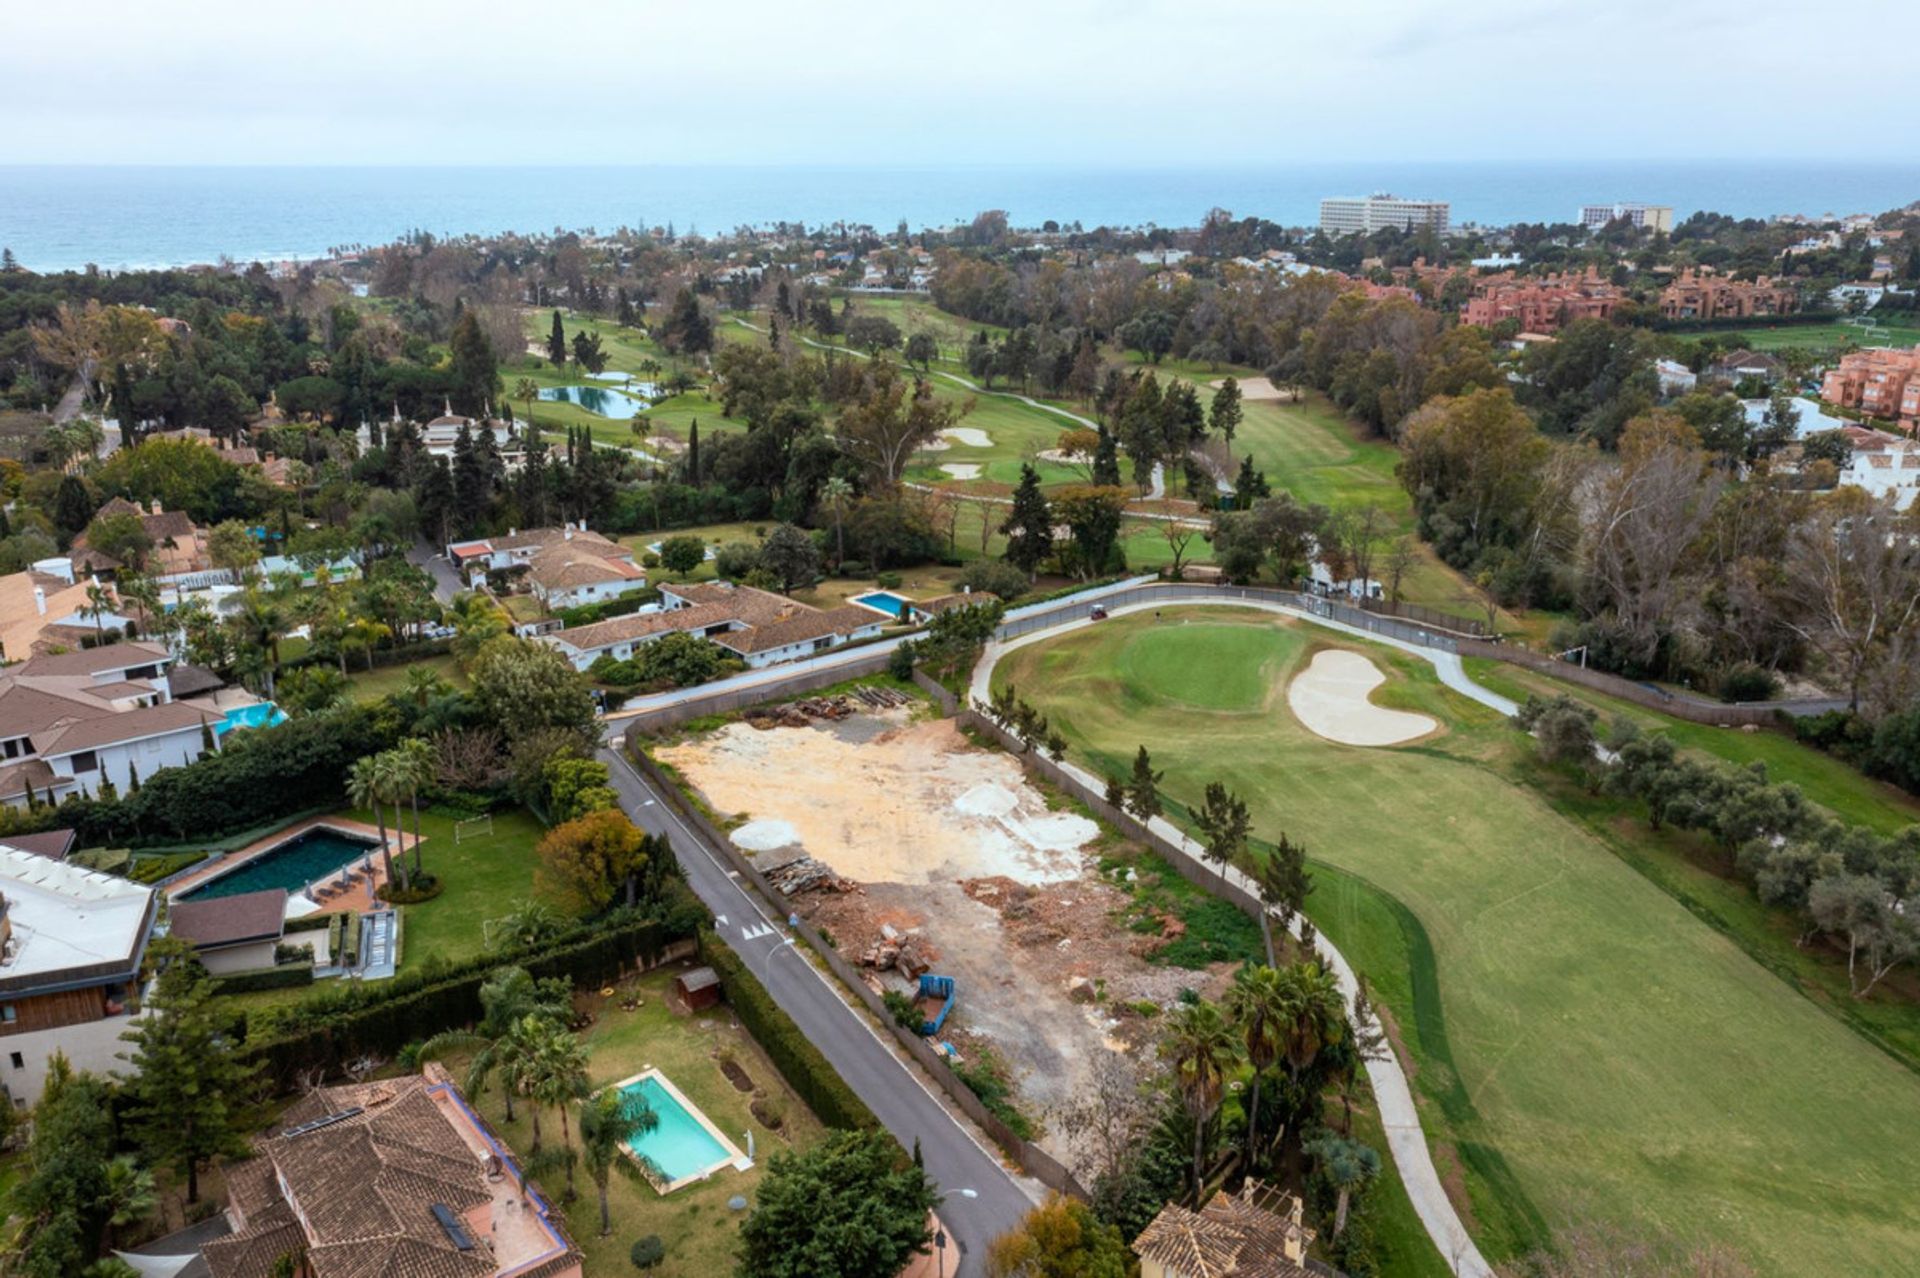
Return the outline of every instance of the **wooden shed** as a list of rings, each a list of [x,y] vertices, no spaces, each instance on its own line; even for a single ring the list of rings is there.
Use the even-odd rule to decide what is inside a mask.
[[[702,966],[682,973],[675,978],[675,992],[691,1010],[701,1010],[714,1006],[721,1000],[722,990],[718,976],[711,967]]]

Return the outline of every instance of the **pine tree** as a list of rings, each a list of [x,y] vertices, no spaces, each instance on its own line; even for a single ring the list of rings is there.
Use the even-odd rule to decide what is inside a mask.
[[[127,366],[123,360],[115,365],[112,392],[112,408],[119,424],[123,445],[129,446],[139,443],[138,423],[133,406],[133,394],[131,377]]]
[[[557,369],[564,369],[568,359],[568,349],[561,312],[557,309],[553,312],[551,330],[547,345],[549,359]]]
[[[456,525],[462,532],[475,526],[483,518],[491,502],[491,484],[485,461],[475,443],[471,430],[463,423],[456,438],[453,454],[452,477]]]
[[[454,325],[450,339],[452,374],[454,382],[453,397],[458,410],[475,416],[486,411],[499,391],[498,361],[486,336],[473,312],[469,310],[462,313]]]
[[[212,1158],[247,1154],[242,1107],[253,1073],[237,1056],[235,1040],[213,1007],[214,987],[186,942],[170,938],[155,942],[150,952],[160,970],[146,1001],[146,1015],[120,1037],[132,1047],[125,1055],[134,1073],[124,1092],[129,1102],[127,1114],[134,1139],[150,1162],[174,1166],[187,1180],[187,1203],[198,1202],[198,1171]]]
[[[1234,487],[1234,500],[1236,509],[1249,510],[1256,500],[1272,495],[1264,473],[1254,469],[1252,455],[1244,457]]]
[[[1031,465],[1023,465],[1021,482],[1014,493],[1008,515],[999,530],[1009,538],[1005,559],[1033,577],[1052,551],[1052,511],[1040,487],[1037,473]]]
[[[56,528],[63,536],[70,538],[87,527],[92,520],[95,509],[94,502],[84,483],[77,475],[67,474],[62,477],[56,489],[54,504],[54,520]]]
[[[1209,426],[1227,445],[1230,453],[1232,442],[1244,415],[1241,392],[1236,379],[1228,376],[1214,393],[1209,412]]]
[[[696,417],[690,424],[687,459],[689,483],[695,487],[700,486],[701,476],[698,421]]]
[[[0,248],[0,274],[10,274],[19,270],[19,264],[11,248]]]
[[[445,458],[435,458],[425,471],[415,491],[415,501],[422,529],[432,535],[437,545],[443,547],[453,540],[455,525],[455,493],[452,473]]]
[[[1144,823],[1162,813],[1162,803],[1158,793],[1158,785],[1164,774],[1153,769],[1148,749],[1143,744],[1138,749],[1126,793],[1128,810]]]

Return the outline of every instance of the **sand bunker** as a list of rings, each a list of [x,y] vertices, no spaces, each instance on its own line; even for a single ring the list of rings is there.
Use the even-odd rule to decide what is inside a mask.
[[[939,432],[940,436],[952,445],[968,447],[985,448],[992,446],[992,439],[983,429],[970,427],[955,427],[943,429]]]
[[[749,852],[797,847],[856,882],[917,884],[1000,875],[1029,886],[1074,880],[1084,871],[1081,848],[1099,836],[1096,824],[1075,814],[1050,812],[1010,755],[971,748],[947,719],[907,724],[905,710],[887,713],[892,729],[864,740],[876,716],[862,716],[839,724],[761,731],[739,722],[690,742],[658,750],[658,758],[683,772],[718,813],[744,813],[753,819],[732,831],[733,842]]]
[[[1386,679],[1367,657],[1351,651],[1330,649],[1317,652],[1307,669],[1295,675],[1288,688],[1288,704],[1301,723],[1318,736],[1344,744],[1360,746],[1388,746],[1412,740],[1434,731],[1439,725],[1428,716],[1389,709],[1372,704],[1368,695]]]
[[[1038,460],[1064,465],[1079,466],[1089,465],[1093,455],[1085,453],[1069,453],[1056,449],[1046,449],[1035,454]]]
[[[965,480],[971,480],[979,477],[983,469],[982,463],[943,463],[939,469],[956,479]]]
[[[1279,401],[1293,398],[1290,394],[1277,388],[1265,377],[1239,378],[1237,383],[1244,401],[1259,402]],[[1210,383],[1211,388],[1218,389],[1224,379]]]

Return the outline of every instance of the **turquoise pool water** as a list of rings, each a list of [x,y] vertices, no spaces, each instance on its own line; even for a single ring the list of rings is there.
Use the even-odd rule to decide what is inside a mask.
[[[866,606],[893,616],[898,620],[906,617],[911,606],[911,601],[901,596],[886,592],[870,592],[852,598],[852,603]]]
[[[227,711],[220,731],[224,732],[239,728],[256,728],[277,726],[288,718],[273,702],[262,702],[256,704]]]
[[[376,840],[344,834],[316,826],[263,853],[246,864],[183,894],[180,899],[212,899],[280,887],[294,894],[311,882],[324,878],[350,864],[356,864],[378,846]]]
[[[638,394],[597,386],[564,386],[543,388],[538,395],[542,401],[572,403],[598,415],[615,418],[629,418],[651,406],[649,399],[642,397],[653,393],[655,388],[649,383],[633,382],[627,385]]]
[[[640,1097],[658,1118],[657,1127],[631,1142],[632,1151],[645,1158],[670,1182],[705,1172],[719,1163],[730,1161],[732,1156],[692,1114],[687,1111],[661,1083],[657,1076],[650,1075],[621,1088],[623,1097]]]

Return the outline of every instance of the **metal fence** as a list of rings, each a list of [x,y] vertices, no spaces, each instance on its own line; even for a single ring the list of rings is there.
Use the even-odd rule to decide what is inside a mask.
[[[762,896],[781,916],[794,921],[794,930],[822,959],[833,974],[893,1036],[901,1046],[943,1090],[951,1101],[997,1143],[1026,1173],[1056,1191],[1085,1200],[1090,1196],[1066,1167],[1041,1147],[1019,1136],[1008,1124],[993,1114],[954,1071],[950,1063],[921,1036],[899,1025],[865,975],[848,962],[812,925],[799,917],[789,898],[775,888],[739,849],[691,803],[676,783],[639,749],[627,750],[636,767],[698,839]]]

